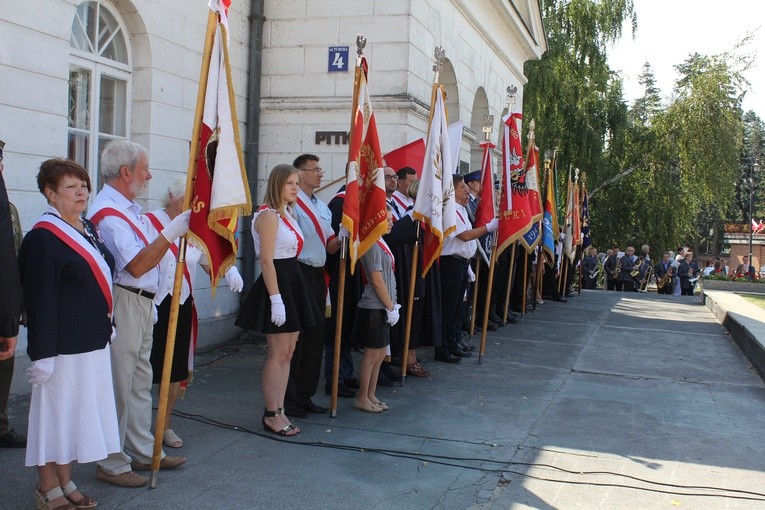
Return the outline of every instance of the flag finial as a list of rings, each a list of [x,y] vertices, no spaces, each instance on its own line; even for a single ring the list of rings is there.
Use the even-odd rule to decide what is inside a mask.
[[[514,85],[507,87],[506,92],[507,90],[507,104],[508,112],[512,114],[512,109],[514,105],[517,91],[517,87]]]
[[[490,114],[483,115],[483,122],[482,131],[485,137],[485,141],[489,141],[490,136],[493,130],[494,116]]]
[[[433,70],[435,73],[434,83],[439,83],[439,76],[442,69],[443,64],[443,60],[445,57],[445,49],[441,46],[437,46],[434,51],[434,61]]]
[[[362,34],[357,34],[356,38],[357,52],[357,58],[361,58],[363,55],[363,51],[367,41],[365,36]]]
[[[580,172],[579,168],[576,168],[574,172],[574,182],[578,181]]]

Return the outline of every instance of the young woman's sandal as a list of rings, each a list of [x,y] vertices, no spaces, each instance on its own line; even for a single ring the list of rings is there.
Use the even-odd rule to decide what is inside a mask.
[[[267,424],[265,418],[270,417],[277,417],[284,413],[284,408],[278,408],[274,411],[269,411],[265,409],[263,414],[262,423],[264,430],[277,435],[291,437],[300,433],[300,429],[293,424],[289,424],[278,430],[271,427]]]
[[[183,442],[179,436],[171,429],[166,429],[163,434],[163,441],[166,446],[172,448],[179,448],[183,446]]]

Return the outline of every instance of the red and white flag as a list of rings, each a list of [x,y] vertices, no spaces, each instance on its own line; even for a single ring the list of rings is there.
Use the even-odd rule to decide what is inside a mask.
[[[351,272],[353,273],[357,260],[387,232],[387,217],[385,184],[382,158],[375,117],[370,100],[368,86],[368,65],[365,57],[361,57],[361,61],[355,71],[354,96],[355,113],[351,131],[345,195],[342,224],[350,231],[349,250],[351,262]]]
[[[426,274],[432,264],[440,255],[444,239],[456,228],[456,214],[452,176],[454,167],[452,160],[447,120],[442,90],[434,84],[435,100],[426,143],[425,160],[413,211],[414,219],[422,221],[423,234],[422,255],[423,266],[422,275]]]
[[[751,222],[751,229],[753,234],[755,234],[762,233],[765,229],[765,223],[764,225],[761,219],[759,223],[757,223],[752,217]]]
[[[497,250],[498,255],[529,230],[532,225],[532,217],[529,202],[529,192],[526,181],[526,172],[521,141],[519,124],[523,115],[519,113],[508,113],[503,118],[502,157],[502,188],[500,198],[499,216],[500,220],[497,232]]]
[[[228,53],[228,30],[227,11],[232,0],[210,0],[209,8],[218,15],[218,25],[213,43],[204,101],[198,151],[196,155],[196,176],[193,193],[189,235],[197,240],[196,245],[206,254],[210,264],[212,291],[214,295],[218,280],[236,260],[237,246],[236,234],[239,216],[251,213],[251,201],[241,149]]]
[[[480,145],[483,149],[481,180],[481,190],[475,216],[474,228],[480,227],[488,223],[497,216],[497,209],[494,197],[494,174],[492,166],[493,152],[495,145],[490,142],[481,142]]]

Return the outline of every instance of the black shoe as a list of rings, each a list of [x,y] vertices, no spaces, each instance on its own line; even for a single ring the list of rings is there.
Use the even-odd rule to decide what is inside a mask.
[[[490,312],[489,316],[489,320],[494,323],[501,327],[505,325],[505,321],[502,320],[496,313],[492,312]]]
[[[304,409],[297,405],[289,403],[285,403],[284,408],[284,413],[290,417],[295,418],[302,418],[306,417],[306,413]]]
[[[575,297],[575,294],[571,293],[566,293],[565,296],[567,298]]]
[[[472,356],[472,352],[463,349],[458,346],[454,346],[454,347],[449,348],[449,353],[453,355],[461,358],[464,357],[470,357]]]
[[[460,349],[471,352],[475,350],[476,346],[469,342],[459,341],[458,340],[457,344]]]
[[[356,398],[356,392],[345,384],[338,384],[338,397],[345,398]],[[325,394],[331,395],[331,384],[327,384],[329,385],[325,385]]]
[[[441,347],[437,348],[436,347],[434,359],[438,361],[449,363],[458,363],[461,361],[461,357],[458,357],[451,354],[448,349]]]
[[[330,408],[323,407],[315,404],[310,400],[305,403],[300,405],[301,408],[308,413],[323,414],[328,412]]]
[[[520,319],[520,317],[514,314],[508,316],[508,321],[506,321],[510,324],[514,324],[517,323]]]
[[[391,387],[394,385],[394,381],[385,376],[381,371],[378,375],[378,379],[377,384],[378,387]]]
[[[0,447],[5,448],[26,448],[26,436],[21,435],[15,433],[14,429],[10,429],[5,435],[0,436]]]
[[[380,373],[384,375],[388,379],[393,381],[400,380],[401,376],[400,370],[394,367],[391,363],[387,362],[382,362],[380,369]]]
[[[344,385],[351,389],[359,389],[360,387],[360,383],[358,379],[354,378],[355,379],[350,379],[346,381],[344,381]]]

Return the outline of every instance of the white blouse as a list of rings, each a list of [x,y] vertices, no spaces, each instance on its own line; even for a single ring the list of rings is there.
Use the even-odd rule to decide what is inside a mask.
[[[256,227],[256,221],[259,214],[265,211],[270,211],[276,214],[279,219],[276,236],[274,254],[274,259],[284,259],[296,257],[298,253],[298,246],[303,244],[303,235],[297,222],[292,216],[288,208],[286,218],[273,209],[270,208],[257,211],[253,214],[251,229],[256,257],[260,257],[261,248],[260,245],[260,235]]]

